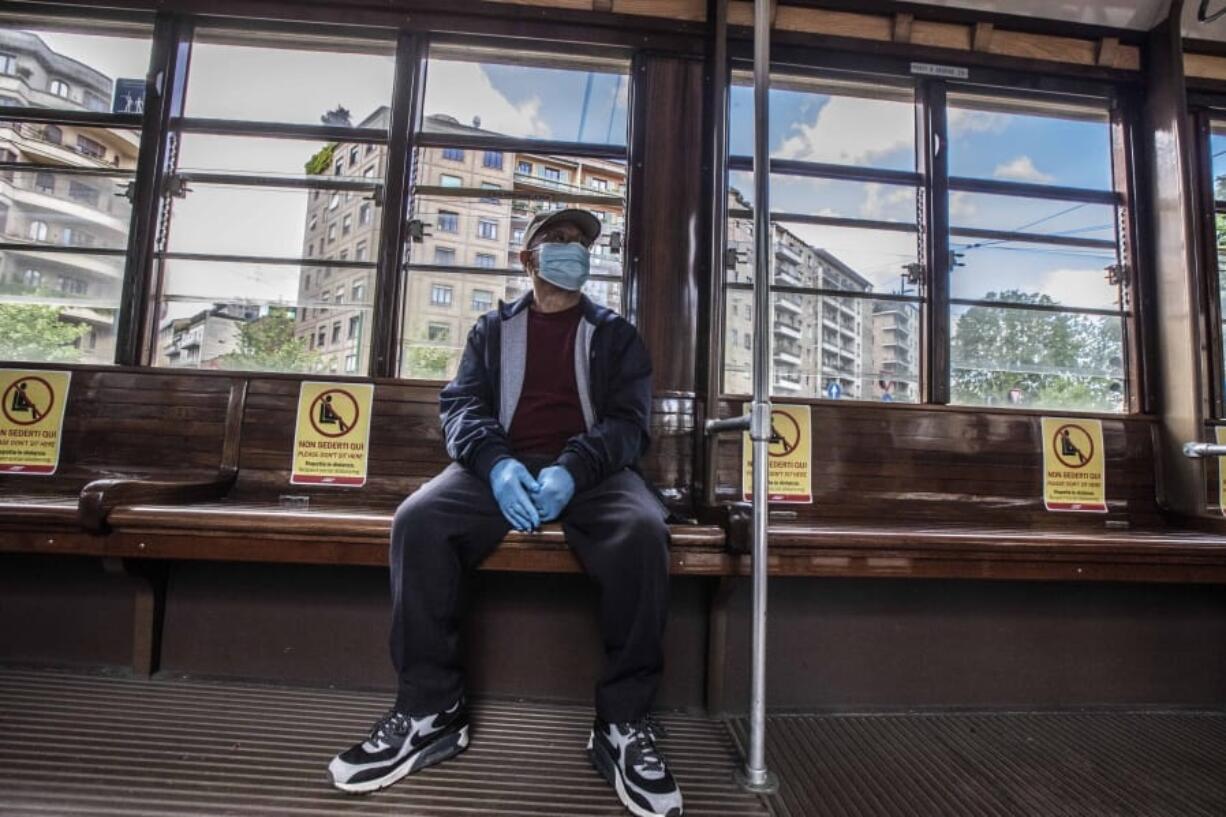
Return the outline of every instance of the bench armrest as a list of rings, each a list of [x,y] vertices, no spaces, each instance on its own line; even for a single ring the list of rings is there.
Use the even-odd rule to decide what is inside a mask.
[[[143,503],[188,503],[218,499],[226,496],[234,484],[237,472],[226,472],[211,480],[186,481],[126,479],[102,479],[91,482],[81,489],[78,506],[78,520],[85,529],[97,533],[105,530],[108,515],[112,509],[120,505]]]

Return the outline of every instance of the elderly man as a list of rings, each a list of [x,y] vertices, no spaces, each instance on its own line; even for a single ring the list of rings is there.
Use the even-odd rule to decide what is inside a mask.
[[[613,311],[595,304],[579,292],[589,275],[589,249],[600,233],[600,222],[588,211],[571,209],[537,215],[526,229],[520,260],[532,279],[532,292],[481,317],[470,332],[458,372],[441,393],[440,407],[448,452],[455,461],[401,504],[393,522],[390,557],[393,604],[391,654],[400,682],[395,707],[374,725],[367,739],[335,757],[328,769],[334,786],[348,792],[370,792],[463,751],[469,740],[457,631],[463,575],[487,557],[510,529],[529,531],[558,519],[583,568],[600,586],[600,623],[607,660],[595,690],[596,716],[587,747],[591,761],[634,815],[674,817],[683,811],[680,792],[655,744],[648,713],[661,676],[668,575],[666,508],[638,471],[636,462],[647,448],[651,393],[651,361],[634,327]]]

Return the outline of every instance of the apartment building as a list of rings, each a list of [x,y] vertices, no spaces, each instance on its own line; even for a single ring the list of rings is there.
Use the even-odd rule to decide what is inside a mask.
[[[9,245],[28,245],[30,252],[18,247],[0,253],[0,290],[8,302],[45,304],[57,307],[59,320],[88,327],[78,342],[83,362],[109,362],[114,328],[114,310],[122,286],[123,258],[88,254],[88,249],[125,249],[131,210],[129,201],[122,195],[125,179],[95,171],[134,171],[139,148],[139,135],[128,131],[7,121],[0,123],[0,174],[0,240]],[[36,34],[0,29],[0,105],[98,111],[109,110],[113,84],[111,78],[75,60],[52,51]],[[69,249],[65,252],[47,252],[57,246]]]
[[[771,392],[777,396],[815,397],[836,393],[845,399],[872,399],[875,380],[871,326],[871,300],[833,295],[775,292],[771,304]],[[775,285],[862,293],[872,291],[872,283],[825,249],[816,248],[780,224],[771,225]],[[728,290],[725,326],[725,392],[744,394],[752,392],[753,338],[753,292],[735,288]],[[748,284],[754,281],[754,229],[752,219],[739,216],[728,219],[728,245],[731,263],[726,279],[730,283]],[[742,194],[731,188],[728,207],[731,212],[752,209]]]

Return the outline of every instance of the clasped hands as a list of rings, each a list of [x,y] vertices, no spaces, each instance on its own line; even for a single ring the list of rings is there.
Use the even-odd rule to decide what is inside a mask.
[[[512,458],[504,458],[495,464],[490,473],[490,482],[494,497],[502,513],[514,529],[525,532],[538,529],[541,524],[552,521],[558,517],[574,495],[575,487],[574,480],[565,467],[556,465],[543,468],[535,479],[521,462]]]

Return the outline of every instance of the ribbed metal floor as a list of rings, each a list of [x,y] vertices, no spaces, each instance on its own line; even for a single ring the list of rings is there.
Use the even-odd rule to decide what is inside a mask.
[[[172,680],[142,681],[72,673],[0,669],[0,815],[398,815],[624,815],[614,793],[589,765],[584,750],[592,713],[587,708],[478,701],[473,708],[472,745],[463,755],[412,776],[377,794],[350,797],[328,786],[323,772],[332,754],[360,739],[389,704],[388,695]],[[689,815],[766,815],[762,801],[738,791],[732,781],[735,753],[723,723],[694,717],[665,715],[659,719],[669,733],[660,742],[683,789]]]
[[[785,817],[1100,817],[1223,817],[1226,813],[1226,712],[1200,713],[1147,712],[1113,713],[1052,713],[777,716],[768,718],[767,765],[780,776],[780,793],[772,802],[774,812]],[[743,745],[748,725],[743,720],[732,722],[735,738]]]

